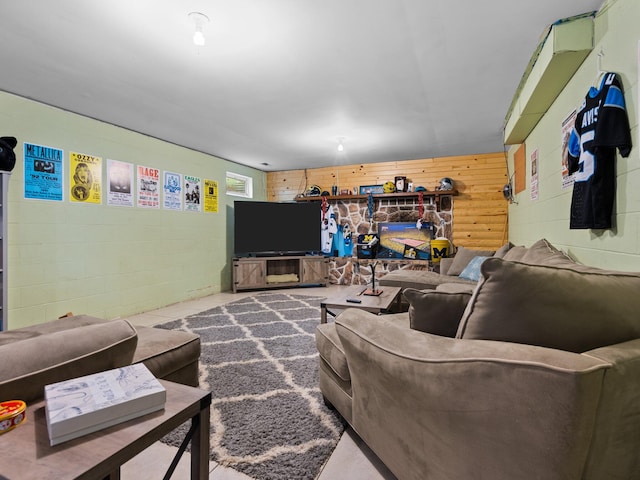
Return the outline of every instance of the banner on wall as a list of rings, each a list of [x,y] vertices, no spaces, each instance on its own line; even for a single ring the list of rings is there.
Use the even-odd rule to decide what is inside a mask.
[[[218,183],[217,181],[205,179],[204,182],[204,212],[218,212]]]
[[[63,201],[64,165],[63,159],[64,155],[63,150],[59,149],[25,142],[23,146],[24,172],[24,198],[54,201]]]
[[[568,162],[569,140],[571,132],[574,127],[575,121],[577,114],[577,110],[575,109],[562,121],[561,130],[561,137],[562,135],[561,144],[562,145],[561,152],[561,161],[562,189],[568,188],[572,186],[574,181],[574,175],[569,173]]]
[[[201,198],[201,179],[198,177],[184,175],[184,196],[185,204],[184,209],[187,211],[195,211],[199,212],[202,211]]]
[[[538,170],[538,149],[535,149],[531,155],[531,176],[530,189],[531,199],[535,201],[538,199],[539,189],[538,181],[539,177]]]
[[[107,161],[107,175],[108,181],[107,204],[113,206],[124,206],[133,207],[133,164],[109,159]]]
[[[163,208],[169,210],[182,210],[182,174],[165,171],[163,177],[163,190],[164,194],[163,201]]]
[[[102,182],[102,158],[100,157],[73,152],[70,152],[69,170],[70,180],[70,198],[72,202],[76,202],[100,204],[102,201],[102,194],[101,190]]]
[[[137,184],[138,191],[137,193],[138,199],[137,206],[143,208],[159,208],[160,203],[159,194],[160,184],[159,177],[159,170],[154,168],[138,165],[137,170]]]

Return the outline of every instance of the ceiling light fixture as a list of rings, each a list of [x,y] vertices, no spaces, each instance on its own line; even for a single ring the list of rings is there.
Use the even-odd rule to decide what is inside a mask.
[[[191,18],[195,25],[195,31],[193,37],[193,43],[197,46],[205,46],[205,37],[203,33],[203,25],[210,22],[209,18],[205,15],[199,12],[192,12],[187,15]]]
[[[343,152],[344,151],[344,147],[343,143],[344,139],[342,138],[340,138],[339,141],[337,148],[338,153],[339,152]]]

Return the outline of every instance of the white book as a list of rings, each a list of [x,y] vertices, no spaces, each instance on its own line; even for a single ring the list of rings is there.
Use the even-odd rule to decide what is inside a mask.
[[[45,410],[50,442],[52,446],[108,427],[164,408],[166,400],[166,390],[145,365],[141,363],[68,380],[45,386]]]

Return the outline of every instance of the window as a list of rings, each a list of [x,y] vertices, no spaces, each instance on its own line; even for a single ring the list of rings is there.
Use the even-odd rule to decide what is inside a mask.
[[[253,198],[252,178],[242,175],[230,172],[226,172],[226,193],[229,195],[249,198]]]

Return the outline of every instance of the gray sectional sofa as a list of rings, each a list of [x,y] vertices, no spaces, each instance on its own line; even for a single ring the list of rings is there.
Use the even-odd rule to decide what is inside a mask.
[[[358,309],[347,309],[332,322],[316,328],[316,343],[320,356],[320,387],[327,403],[333,406],[399,479],[434,480],[468,479],[553,480],[640,479],[640,315],[640,274],[606,271],[578,264],[543,240],[526,249],[513,250],[518,259],[490,258],[481,263],[481,277],[472,293],[408,289],[409,312],[377,316]]]
[[[200,337],[186,332],[163,330],[150,327],[134,327],[126,320],[115,320],[109,321],[85,315],[76,315],[33,326],[0,332],[0,401],[18,399],[28,402],[44,397],[44,385],[135,363],[143,362],[156,377],[198,387],[198,365],[200,354]]]

